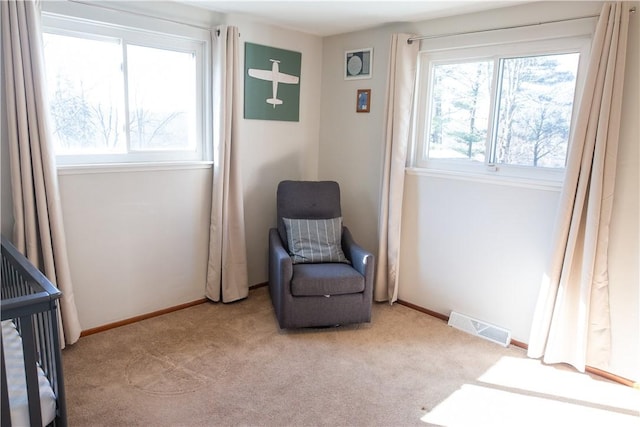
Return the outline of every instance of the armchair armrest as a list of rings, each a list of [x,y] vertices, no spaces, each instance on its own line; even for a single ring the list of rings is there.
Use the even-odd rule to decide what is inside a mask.
[[[347,227],[343,225],[342,243],[342,247],[346,257],[351,261],[353,268],[357,270],[361,274],[366,277],[373,276],[374,262],[373,254],[363,248],[356,243]]]
[[[280,288],[289,288],[283,285],[287,284],[291,281],[293,273],[293,266],[292,261],[281,240],[277,229],[273,228],[269,230],[269,256],[270,270],[269,280],[271,285]]]

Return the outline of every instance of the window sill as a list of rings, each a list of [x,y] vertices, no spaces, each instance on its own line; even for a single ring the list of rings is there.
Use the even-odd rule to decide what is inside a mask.
[[[553,180],[538,179],[519,177],[502,174],[498,174],[495,172],[468,172],[426,168],[414,168],[406,168],[406,173],[410,175],[434,177],[439,178],[460,180],[497,185],[508,186],[558,192],[562,189],[563,181]]]
[[[181,170],[209,169],[213,166],[213,161],[184,161],[182,162],[125,163],[99,164],[67,165],[57,165],[57,171],[59,176],[64,175],[74,175],[104,173],[119,173],[142,172],[160,171]]]

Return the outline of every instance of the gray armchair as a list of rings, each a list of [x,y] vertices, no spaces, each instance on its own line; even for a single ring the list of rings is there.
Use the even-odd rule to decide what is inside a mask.
[[[279,184],[277,191],[277,227],[269,230],[269,291],[280,328],[317,327],[366,322],[370,322],[373,290],[374,256],[356,244],[347,228],[343,226],[341,241],[342,251],[350,263],[331,262],[311,263],[294,263],[289,252],[286,227],[283,218],[318,220],[341,217],[340,190],[337,182],[327,181],[284,181]]]

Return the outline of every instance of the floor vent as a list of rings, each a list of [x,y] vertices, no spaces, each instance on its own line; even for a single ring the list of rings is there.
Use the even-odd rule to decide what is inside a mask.
[[[505,347],[509,345],[511,338],[510,331],[456,312],[451,312],[448,323],[448,325],[468,333],[488,340],[499,344]]]

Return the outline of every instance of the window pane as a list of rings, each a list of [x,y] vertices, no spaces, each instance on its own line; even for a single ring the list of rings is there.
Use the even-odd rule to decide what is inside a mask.
[[[96,154],[125,152],[126,148],[124,125],[123,79],[121,68],[121,46],[118,40],[95,40],[45,33],[43,37],[49,96],[56,154]]]
[[[141,151],[176,150],[196,150],[196,63],[194,54],[130,45],[127,48],[130,137],[131,149]]]
[[[485,157],[490,98],[491,80],[493,65],[492,61],[479,61],[462,63],[434,65],[432,69],[430,104],[430,125],[428,131],[428,159],[468,159],[484,162]]]
[[[499,93],[497,126],[495,134],[495,163],[543,167],[563,168],[565,165],[579,57],[578,53],[514,58],[501,60],[502,79]]]

